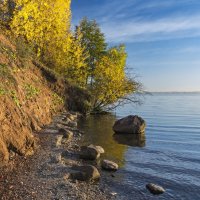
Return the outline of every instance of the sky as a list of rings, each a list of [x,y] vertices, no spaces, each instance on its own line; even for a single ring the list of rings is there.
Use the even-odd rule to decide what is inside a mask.
[[[144,89],[150,91],[200,91],[200,0],[114,0],[72,0],[72,21],[73,25],[77,25],[82,18],[86,16],[89,19],[95,19],[101,27],[102,31],[105,35],[108,45],[116,45],[122,43],[126,45],[128,55],[127,64],[129,70],[128,72],[130,76],[135,77],[144,85]]]

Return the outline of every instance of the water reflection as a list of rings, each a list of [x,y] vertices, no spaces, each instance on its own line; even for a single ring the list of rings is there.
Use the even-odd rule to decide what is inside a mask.
[[[146,139],[145,134],[137,134],[139,135],[133,134],[114,134],[113,137],[114,139],[117,143],[126,145],[136,147],[144,147],[146,142]]]
[[[85,132],[84,136],[82,141],[83,145],[93,144],[102,146],[105,150],[105,155],[104,153],[103,158],[111,159],[117,162],[120,166],[121,168],[124,164],[124,155],[127,150],[128,147],[126,145],[118,143],[113,139],[113,135],[114,133],[112,129],[112,127],[115,121],[116,121],[116,117],[112,115],[99,115],[97,116],[89,116],[88,118],[84,118],[79,121],[79,128]]]

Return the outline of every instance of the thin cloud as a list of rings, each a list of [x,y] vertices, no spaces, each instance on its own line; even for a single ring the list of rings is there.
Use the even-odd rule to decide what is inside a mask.
[[[127,42],[148,41],[152,41],[164,39],[182,38],[189,37],[199,36],[200,34],[200,15],[198,16],[187,17],[169,18],[163,19],[145,22],[144,21],[120,22],[115,21],[117,22],[106,23],[102,24],[102,28],[109,42]]]

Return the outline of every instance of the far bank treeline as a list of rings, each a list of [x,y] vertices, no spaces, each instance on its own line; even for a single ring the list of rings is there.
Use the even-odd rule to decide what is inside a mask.
[[[76,26],[75,30],[71,30],[71,0],[13,0],[6,0],[2,2],[7,6],[9,19],[8,22],[10,28],[14,34],[25,39],[28,44],[32,46],[39,59],[49,67],[73,83],[86,90],[90,93],[91,99],[90,105],[88,106],[92,112],[109,111],[117,106],[133,100],[127,97],[131,94],[138,91],[140,87],[139,83],[127,76],[126,71],[126,63],[127,55],[124,45],[109,47],[105,41],[105,37],[96,21],[85,18],[81,20],[78,26]]]

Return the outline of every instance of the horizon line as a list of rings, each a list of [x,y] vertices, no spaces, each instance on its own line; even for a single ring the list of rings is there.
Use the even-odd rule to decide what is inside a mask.
[[[143,92],[152,93],[200,93],[200,91],[145,91]]]

